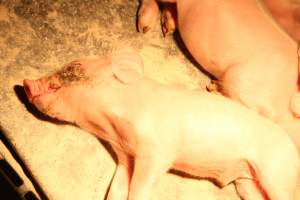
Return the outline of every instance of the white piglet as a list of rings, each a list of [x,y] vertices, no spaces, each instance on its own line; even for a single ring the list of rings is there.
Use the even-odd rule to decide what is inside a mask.
[[[241,198],[247,200],[294,200],[294,196],[299,172],[299,159],[297,149],[282,129],[274,123],[243,106],[225,97],[205,92],[193,91],[160,84],[143,76],[143,64],[138,54],[128,51],[121,51],[115,55],[92,60],[84,59],[72,62],[56,73],[37,80],[24,80],[24,88],[29,100],[42,112],[52,117],[73,123],[110,143],[117,155],[118,161],[116,169],[107,199],[112,200],[148,200],[153,192],[153,188],[159,177],[172,168],[192,174],[201,178],[209,178],[215,180],[221,187],[233,182]]]

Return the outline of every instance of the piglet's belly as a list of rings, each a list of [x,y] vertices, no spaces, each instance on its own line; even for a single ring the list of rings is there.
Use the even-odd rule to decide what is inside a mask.
[[[227,147],[222,144],[215,143],[215,145],[205,145],[205,142],[201,143],[192,143],[188,145],[183,145],[178,152],[180,152],[174,162],[174,167],[179,170],[189,169],[193,175],[199,174],[197,175],[205,174],[212,170],[212,174],[216,170],[223,170],[224,166],[235,165],[242,161],[248,160],[252,160],[256,159],[255,155],[247,155],[247,153],[240,150],[237,146],[233,145]]]

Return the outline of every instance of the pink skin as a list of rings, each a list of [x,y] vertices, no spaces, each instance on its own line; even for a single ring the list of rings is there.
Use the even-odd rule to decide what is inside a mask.
[[[161,21],[162,21],[162,28],[164,35],[172,34],[176,28],[176,22],[177,18],[176,9],[170,8],[171,3],[175,3],[179,0],[143,0],[140,7],[139,11],[138,30],[145,33],[150,30],[154,22],[159,10],[157,2],[168,3],[162,5]],[[282,28],[296,41],[300,41],[300,0],[262,0],[263,4]],[[171,14],[172,17],[167,17]]]
[[[138,31],[144,33],[150,30],[154,23],[157,15],[158,15],[159,11],[159,7],[156,1],[157,0],[142,0],[141,3],[138,13]],[[176,27],[177,20],[175,20],[177,16],[176,5],[174,4],[175,0],[163,0],[160,2],[164,2],[162,10],[161,19],[162,29],[164,36],[166,36],[171,34],[175,31]]]
[[[300,0],[275,0],[277,1],[271,0],[264,0],[264,1],[266,5],[269,9],[272,15],[277,21],[287,32],[291,37],[297,41],[300,41]]]
[[[206,70],[217,78],[217,83],[221,93],[241,103],[278,123],[284,128],[300,150],[300,119],[296,116],[300,116],[300,96],[298,92],[298,66],[297,43],[293,40],[281,29],[258,1],[248,0],[242,0],[238,1],[234,0],[219,1],[213,0],[176,0],[178,19],[178,29],[185,44],[193,56]],[[155,19],[155,13],[145,6],[141,5],[144,13],[152,13],[151,17]],[[154,5],[158,1],[151,0],[143,0],[144,4],[149,1]],[[138,22],[139,23],[147,21],[141,15]]]
[[[159,177],[172,168],[183,171],[199,177],[208,177],[213,179],[222,187],[232,182],[235,183],[238,194],[245,200],[259,200],[263,199],[282,200],[293,200],[299,173],[299,158],[297,150],[283,130],[274,123],[241,105],[224,97],[206,92],[192,91],[174,87],[162,85],[143,76],[143,65],[140,56],[133,51],[125,50],[113,55],[93,60],[84,59],[71,63],[58,72],[51,76],[34,81],[24,80],[24,87],[29,100],[41,111],[57,119],[72,122],[111,144],[118,157],[118,162],[107,200],[150,200],[153,188]],[[49,88],[54,79],[57,86],[55,90]]]

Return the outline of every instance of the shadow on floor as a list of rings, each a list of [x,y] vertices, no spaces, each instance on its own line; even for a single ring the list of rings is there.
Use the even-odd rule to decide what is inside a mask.
[[[13,200],[17,200],[21,199],[30,200],[38,200],[38,198],[32,192],[28,192],[24,194],[21,194],[17,192],[17,189],[22,186],[24,182],[20,176],[17,173],[9,164],[7,161],[2,159],[1,161],[0,159],[0,197],[4,196],[8,198],[6,199]],[[34,179],[30,172],[26,167],[24,163],[18,155],[16,151],[4,134],[0,126],[0,139],[5,146],[19,165],[20,165],[25,174],[30,180],[34,186],[41,198],[41,200],[48,200],[48,199],[44,192]],[[24,195],[23,198],[19,196]]]
[[[15,93],[18,98],[22,104],[26,107],[27,111],[34,115],[34,116],[40,120],[45,121],[47,121],[60,125],[70,124],[67,122],[63,122],[56,119],[51,118],[39,111],[34,105],[29,102],[23,87],[20,85],[15,85],[14,88]]]

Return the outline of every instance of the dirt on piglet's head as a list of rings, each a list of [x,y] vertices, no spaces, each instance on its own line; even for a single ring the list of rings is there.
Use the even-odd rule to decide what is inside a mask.
[[[56,74],[58,78],[64,86],[70,85],[75,83],[88,81],[89,80],[89,76],[85,73],[85,69],[83,67],[82,63],[81,63],[78,61],[73,61],[73,62],[66,64],[62,69],[57,72],[56,73]]]

